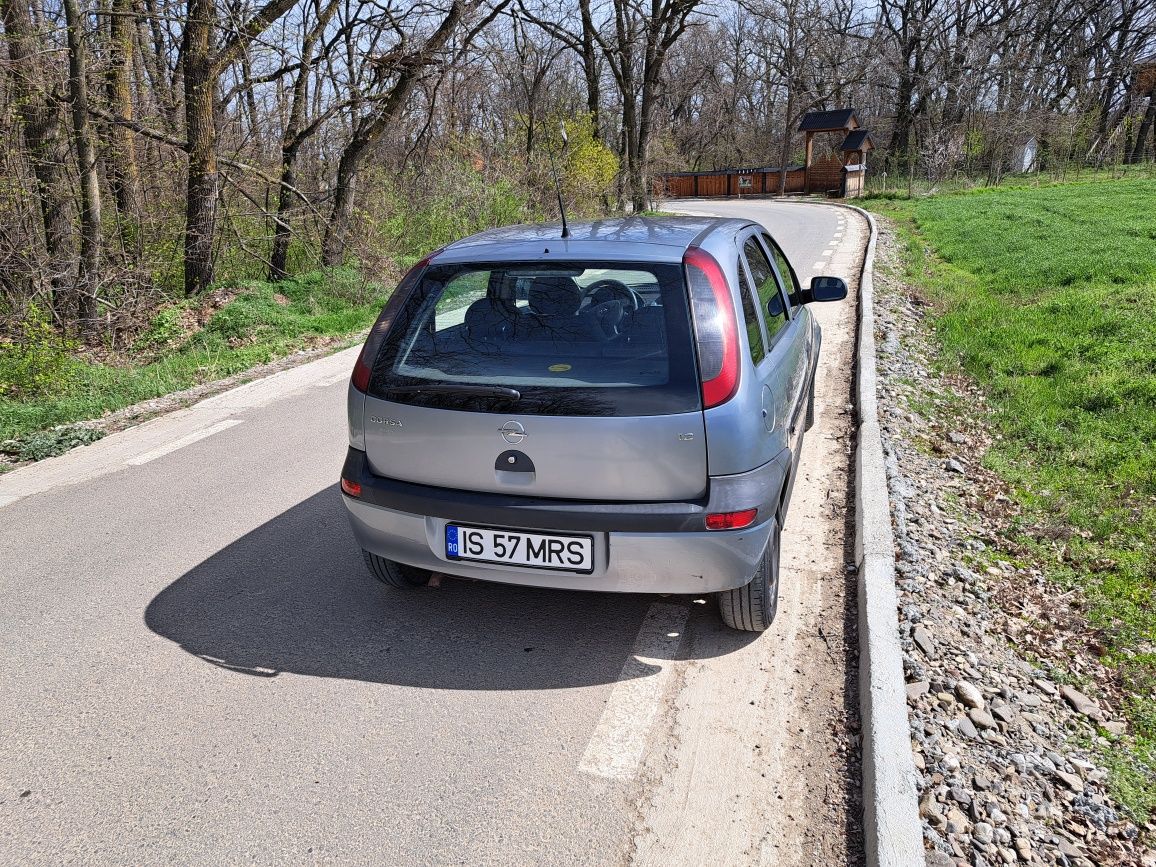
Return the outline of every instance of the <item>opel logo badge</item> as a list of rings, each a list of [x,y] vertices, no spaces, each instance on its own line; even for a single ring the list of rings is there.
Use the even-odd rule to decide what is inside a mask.
[[[508,444],[514,445],[518,444],[528,436],[522,424],[515,421],[508,421],[502,427],[498,429],[499,433]]]

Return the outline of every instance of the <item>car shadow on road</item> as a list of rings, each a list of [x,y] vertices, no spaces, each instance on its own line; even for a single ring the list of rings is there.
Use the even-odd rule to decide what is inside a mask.
[[[450,579],[437,588],[398,591],[381,585],[366,570],[336,489],[325,489],[255,529],[177,579],[150,602],[144,615],[147,627],[204,660],[231,671],[265,677],[288,673],[440,689],[505,690],[569,688],[617,681],[653,596],[544,590]],[[758,636],[734,633],[733,646],[724,644],[714,652],[730,652]],[[643,676],[659,669],[648,665],[635,670]]]

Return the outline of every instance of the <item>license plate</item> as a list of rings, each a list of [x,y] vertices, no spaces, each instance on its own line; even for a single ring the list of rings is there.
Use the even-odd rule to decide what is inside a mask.
[[[593,572],[593,537],[586,535],[545,534],[449,524],[445,528],[446,557],[452,560],[464,560],[584,573]]]

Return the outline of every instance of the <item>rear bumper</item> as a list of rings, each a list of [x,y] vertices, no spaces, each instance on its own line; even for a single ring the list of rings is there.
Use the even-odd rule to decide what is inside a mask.
[[[462,492],[384,479],[370,473],[363,453],[351,448],[342,476],[363,486],[360,499],[343,496],[358,545],[381,556],[420,568],[494,582],[592,591],[697,594],[742,587],[754,573],[770,536],[770,522],[777,510],[790,453],[751,473],[712,479],[710,495],[702,501],[675,503],[588,503]],[[450,521],[513,529],[590,533],[594,540],[594,571],[587,575],[511,566],[493,566],[447,559],[445,555],[445,524]],[[754,525],[739,531],[706,532],[702,519],[709,512],[733,511],[758,505],[760,510]]]

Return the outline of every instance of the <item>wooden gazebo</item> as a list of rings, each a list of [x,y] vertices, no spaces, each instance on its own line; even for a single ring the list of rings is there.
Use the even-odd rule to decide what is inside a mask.
[[[853,108],[809,112],[803,118],[798,130],[805,133],[805,187],[808,192],[824,192],[844,197],[856,197],[862,194],[866,155],[874,146],[867,130],[863,128]],[[834,155],[816,162],[814,158],[814,136],[822,133],[835,133],[841,135],[840,156]]]

